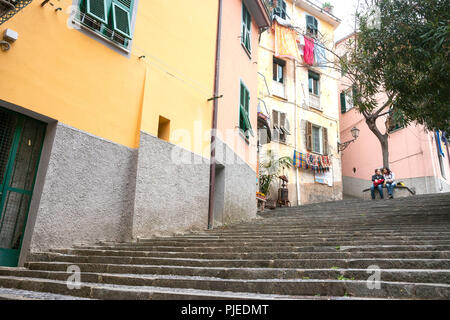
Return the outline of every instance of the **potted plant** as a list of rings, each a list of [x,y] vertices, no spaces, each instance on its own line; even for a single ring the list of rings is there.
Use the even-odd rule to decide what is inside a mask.
[[[331,13],[331,11],[332,11],[334,7],[333,6],[330,2],[327,2],[323,3],[322,7],[326,12]]]
[[[265,159],[260,163],[259,180],[260,192],[266,196],[267,202],[267,207],[272,208],[276,208],[276,200],[269,200],[270,192],[270,188],[272,184],[280,175],[285,169],[289,169],[293,166],[293,162],[292,158],[288,157],[283,157],[277,158],[273,151],[269,150],[266,155]]]

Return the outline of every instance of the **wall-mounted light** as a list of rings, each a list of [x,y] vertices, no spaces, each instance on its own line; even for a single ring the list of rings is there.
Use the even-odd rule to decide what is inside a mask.
[[[351,133],[354,139],[351,140],[343,143],[339,143],[338,141],[338,152],[340,152],[346,149],[350,144],[358,139],[360,132],[360,131],[358,128],[354,127],[351,129]]]

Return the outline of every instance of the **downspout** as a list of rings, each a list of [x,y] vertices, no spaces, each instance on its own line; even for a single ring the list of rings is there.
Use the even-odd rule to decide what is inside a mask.
[[[295,119],[294,124],[295,122],[295,127],[294,131],[295,135],[295,152],[297,152],[298,145],[298,116],[297,111],[298,113],[297,100],[297,76],[296,78],[297,70],[297,62],[298,61],[294,60],[294,87],[295,91],[294,98],[294,105],[295,109],[294,113]],[[297,205],[300,206],[301,204],[300,191],[300,187],[299,168],[297,167],[295,168],[296,172],[296,181],[297,201]],[[296,5],[296,0],[293,1],[292,19],[294,18],[295,11]],[[293,21],[290,22],[292,22],[294,25]]]
[[[214,93],[212,122],[211,139],[211,146],[210,169],[210,175],[209,198],[208,221],[208,229],[212,229],[213,227],[214,202],[215,188],[215,183],[216,173],[215,175],[216,149],[215,151],[216,144],[218,104],[219,86],[219,81],[221,41],[222,13],[222,8],[223,0],[219,0],[218,13],[217,37],[216,46],[215,72],[214,87]]]

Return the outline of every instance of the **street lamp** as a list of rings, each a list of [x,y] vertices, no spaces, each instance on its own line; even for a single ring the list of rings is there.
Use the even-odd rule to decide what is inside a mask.
[[[352,142],[356,141],[359,136],[360,132],[360,131],[358,128],[354,127],[351,129],[351,133],[354,139],[351,140],[343,143],[339,143],[338,141],[338,153],[346,149]]]

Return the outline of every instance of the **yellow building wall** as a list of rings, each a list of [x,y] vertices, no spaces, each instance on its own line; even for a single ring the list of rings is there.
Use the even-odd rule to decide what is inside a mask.
[[[214,95],[215,56],[218,6],[218,1],[202,0],[195,4],[195,10],[191,1],[173,1],[159,0],[145,1],[141,0],[139,4],[133,51],[134,55],[146,55],[144,62],[147,68],[141,130],[157,136],[159,115],[170,120],[171,142],[209,158],[210,135],[208,131],[211,127],[213,102],[206,101]]]
[[[56,12],[53,5],[40,6],[41,1],[34,1],[5,23],[0,26],[0,33],[9,28],[19,32],[19,38],[7,52],[0,52],[0,99],[55,119],[70,126],[131,148],[139,147],[139,129],[157,136],[159,115],[171,120],[171,131],[183,128],[191,132],[194,120],[201,120],[205,128],[210,128],[212,104],[205,101],[213,94],[214,65],[217,16],[217,1],[202,0],[192,11],[192,4],[183,0],[171,1],[159,0],[139,1],[131,55],[127,57],[108,47],[100,41],[68,26],[71,0],[61,0],[55,4],[64,10]],[[182,146],[191,149],[192,143],[182,142]],[[139,59],[143,54],[147,58]]]
[[[333,163],[333,176],[335,185],[342,181],[341,175],[340,156],[337,152],[337,146],[339,131],[339,98],[337,92],[337,84],[338,76],[333,69],[303,66],[303,61],[298,64],[294,75],[294,64],[292,60],[284,59],[286,63],[284,78],[285,94],[285,99],[278,98],[273,95],[273,63],[275,39],[273,31],[266,31],[261,37],[258,62],[259,70],[264,76],[270,91],[269,93],[262,77],[258,85],[258,94],[266,103],[271,118],[273,109],[287,114],[291,127],[291,135],[287,136],[286,143],[272,142],[263,146],[260,158],[263,162],[266,150],[273,150],[279,157],[288,156],[292,158],[296,143],[295,126],[297,126],[297,145],[296,150],[300,152],[306,152],[306,135],[303,121],[308,121],[328,129],[328,140],[329,150]],[[313,14],[307,12],[299,6],[294,7],[292,1],[287,1],[287,13],[290,18],[290,23],[306,31],[306,14],[315,16],[319,22],[319,31],[323,36],[326,47],[330,49],[334,49],[334,27]],[[321,93],[320,97],[323,110],[317,111],[304,105],[309,103],[308,70],[312,70],[321,74],[320,87]],[[284,173],[289,178],[289,196],[292,203],[297,203],[296,185],[296,169],[292,168]],[[315,178],[313,171],[299,170],[299,180],[302,202],[305,197],[305,192],[301,187],[305,184],[314,184]],[[279,185],[275,183],[272,187],[272,198],[276,198]],[[332,60],[332,55],[327,52],[327,58]],[[297,117],[294,116],[297,107]]]

